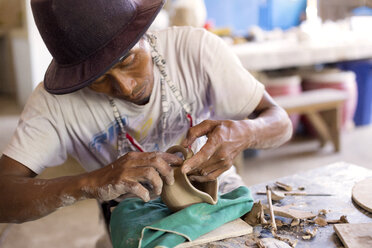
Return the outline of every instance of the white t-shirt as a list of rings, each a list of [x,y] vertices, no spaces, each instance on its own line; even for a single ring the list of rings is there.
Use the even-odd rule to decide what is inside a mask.
[[[43,84],[39,84],[32,94],[22,114],[16,131],[10,143],[3,153],[26,166],[36,173],[40,173],[47,167],[55,166],[64,162],[68,153],[76,158],[88,172],[102,167],[114,161],[118,157],[117,146],[117,136],[119,128],[115,121],[112,108],[106,95],[95,92],[87,88],[65,95],[52,95],[45,91]],[[186,102],[191,105],[193,121],[195,125],[206,119],[242,119],[248,116],[257,106],[263,95],[264,89],[263,85],[253,78],[243,67],[228,45],[216,36],[204,30],[187,27],[175,27],[164,30],[151,32],[157,37],[157,48],[166,60],[168,75],[178,88]],[[180,104],[176,99],[170,88],[166,86],[166,98],[170,105],[169,115],[167,119],[167,128],[163,131],[162,122],[162,115],[160,75],[158,68],[154,65],[154,88],[148,104],[139,106],[119,99],[114,99],[122,117],[127,132],[132,136],[148,151],[164,151],[172,145],[179,144],[186,134],[189,127],[189,122]]]

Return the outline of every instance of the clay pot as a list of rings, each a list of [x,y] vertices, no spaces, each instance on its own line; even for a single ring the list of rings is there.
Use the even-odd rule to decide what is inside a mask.
[[[218,184],[217,180],[212,181],[203,183],[195,182],[191,183],[187,175],[181,172],[181,167],[174,167],[174,173],[175,181],[173,185],[164,184],[161,196],[162,201],[168,206],[168,208],[174,211],[177,211],[197,203],[203,203],[216,204],[218,200]],[[187,150],[181,146],[173,146],[166,151],[169,153],[174,153],[181,152],[186,160],[190,158],[194,155],[191,150]]]

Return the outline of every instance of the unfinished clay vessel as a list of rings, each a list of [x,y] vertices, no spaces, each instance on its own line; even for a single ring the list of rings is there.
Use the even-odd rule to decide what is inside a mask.
[[[162,201],[167,205],[170,210],[177,211],[194,204],[199,203],[203,203],[216,204],[218,200],[218,184],[217,180],[212,181],[203,183],[195,182],[191,182],[187,176],[187,175],[181,172],[181,167],[174,167],[174,173],[175,181],[173,185],[164,184],[161,196]],[[181,146],[173,146],[166,151],[169,153],[175,153],[179,152],[183,154],[185,161],[193,156],[192,150],[188,150]]]

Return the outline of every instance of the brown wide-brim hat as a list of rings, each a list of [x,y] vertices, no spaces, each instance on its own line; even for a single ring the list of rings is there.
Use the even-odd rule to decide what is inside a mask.
[[[164,4],[165,0],[41,0],[31,0],[31,6],[35,21],[41,35],[53,59],[46,72],[44,80],[44,89],[53,94],[64,94],[73,92],[89,85],[120,61],[120,58],[127,54],[131,48],[135,45],[148,29]]]

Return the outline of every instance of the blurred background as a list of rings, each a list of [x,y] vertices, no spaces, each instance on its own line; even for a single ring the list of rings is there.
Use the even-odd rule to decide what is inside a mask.
[[[372,169],[372,154],[368,151],[372,145],[372,31],[372,0],[172,0],[168,0],[164,8],[150,29],[159,29],[171,26],[193,26],[207,29],[220,37],[231,46],[232,52],[236,53],[245,68],[263,83],[271,96],[288,109],[302,106],[303,111],[296,111],[290,114],[294,129],[294,135],[290,142],[278,148],[269,150],[247,150],[236,161],[239,171],[247,185],[252,185],[306,170],[342,161]],[[44,72],[52,59],[43,43],[32,18],[29,1],[21,0],[0,0],[0,154],[10,140],[15,129],[23,107],[32,91],[43,80]],[[18,225],[0,224],[0,247],[96,247],[110,247],[97,203],[91,199],[60,210],[42,219]],[[58,167],[46,170],[40,177],[47,178],[84,173],[79,164],[70,157],[66,163]],[[314,122],[305,112],[310,110],[318,113],[323,120]],[[321,89],[337,89],[337,94],[320,94]],[[334,97],[344,100],[335,104]],[[337,111],[337,117],[332,115],[333,111]]]

